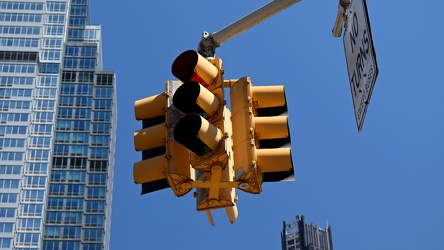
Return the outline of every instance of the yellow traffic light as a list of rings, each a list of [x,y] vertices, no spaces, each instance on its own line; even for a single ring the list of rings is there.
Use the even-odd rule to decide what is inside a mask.
[[[290,137],[287,118],[287,108],[284,89],[283,86],[263,86],[253,87],[249,78],[245,77],[235,82],[231,87],[230,96],[232,112],[233,136],[233,143],[235,180],[242,183],[241,189],[247,192],[259,194],[262,190],[262,182],[271,182],[287,180],[293,180],[294,174],[290,148]]]
[[[222,82],[222,76],[223,72],[220,58],[215,58],[209,61],[204,58],[195,51],[189,50],[179,55],[173,63],[172,68],[172,73],[182,81],[184,82],[175,92],[173,98],[173,103],[176,108],[186,115],[176,125],[174,129],[174,139],[194,153],[191,157],[191,165],[197,170],[211,172],[211,166],[216,165],[221,165],[225,168],[228,157],[228,150],[232,150],[227,145],[229,137],[226,132],[226,121],[224,118],[225,103]]]
[[[142,120],[144,128],[134,133],[134,145],[136,151],[142,151],[142,161],[135,163],[133,168],[134,180],[136,184],[142,184],[142,194],[152,192],[166,188],[171,187],[176,196],[183,196],[193,188],[186,184],[193,180],[194,176],[194,172],[189,163],[189,151],[181,145],[170,139],[170,122],[172,114],[168,94],[170,90],[172,82],[166,82],[166,92],[161,94],[136,101],[134,105],[135,109],[135,115],[137,120]]]
[[[210,210],[224,207],[232,224],[237,217],[235,190],[237,183],[233,182],[234,175],[232,148],[230,111],[226,109],[222,81],[223,70],[220,58],[214,58],[209,61],[195,51],[187,50],[177,57],[172,66],[172,74],[184,82],[175,92],[173,98],[174,107],[183,112],[185,116],[178,121],[174,129],[174,137],[176,141],[191,151],[191,165],[196,171],[196,179],[191,185],[196,188],[197,211],[206,211],[209,220],[213,225]]]

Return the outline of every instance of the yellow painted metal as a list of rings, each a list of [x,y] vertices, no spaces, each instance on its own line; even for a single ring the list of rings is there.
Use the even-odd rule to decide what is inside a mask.
[[[212,226],[214,226],[214,222],[211,212],[211,210],[207,209],[209,210],[205,210],[207,218],[209,222]]]
[[[165,154],[140,161],[134,164],[133,173],[135,183],[139,184],[168,178],[168,181],[173,191],[176,196],[182,196],[191,191],[192,187],[185,184],[192,182],[194,178],[194,171],[191,167],[189,161],[190,154],[188,150],[178,143],[169,139],[170,128],[170,110],[166,108],[168,106],[169,96],[169,82],[165,82],[165,87],[166,91],[164,93],[139,100],[134,103],[136,119],[141,120],[148,119],[164,115],[165,117],[165,122],[139,130],[134,133],[134,146],[137,151],[147,150],[162,146],[165,146]]]
[[[154,181],[166,178],[166,172],[165,174],[167,164],[167,160],[166,155],[161,155],[156,157],[155,157],[142,161],[135,163],[133,168],[133,172],[134,182],[138,184]]]
[[[200,211],[211,209],[223,208],[229,206],[235,206],[235,193],[234,188],[222,188],[220,184],[223,183],[220,181],[229,179],[229,168],[225,168],[223,169],[219,166],[215,166],[211,172],[210,179],[204,183],[210,187],[204,189],[204,194],[199,197],[196,197],[197,205],[197,210]]]
[[[134,104],[135,112],[135,116],[137,120],[141,120],[150,118],[158,116],[164,115],[166,111],[166,105],[167,95],[164,93],[146,98],[139,100],[137,100]]]
[[[154,181],[166,178],[167,156],[168,155],[164,154],[159,156],[154,157],[135,163],[133,169],[133,175],[135,183],[138,184]],[[164,123],[157,125],[145,128],[134,133],[134,146],[137,152],[138,151],[148,150],[157,147],[163,146],[167,144],[168,131]],[[134,105],[136,119],[141,120],[148,119],[166,114],[166,107],[167,97],[164,93],[136,101]]]
[[[231,142],[230,134],[231,128],[231,122],[227,128],[227,121],[230,122],[230,114],[228,109],[223,106],[220,114],[215,121],[209,120],[210,124],[216,128],[221,132],[221,137],[216,147],[212,148],[213,150],[201,156],[196,155],[192,153],[191,159],[191,163],[193,167],[197,170],[206,171],[211,171],[212,166],[219,165],[223,167],[227,166],[229,158],[229,151],[232,147],[227,145]],[[211,137],[213,135],[207,134]],[[212,141],[215,142],[217,139]],[[199,138],[202,140],[202,137]],[[210,146],[209,144],[206,145]]]
[[[167,128],[166,128],[164,123],[156,125],[134,132],[134,146],[136,151],[140,151],[162,146],[166,144],[167,142]]]
[[[254,86],[256,87],[252,87],[251,94],[251,95],[253,99],[253,104],[255,109],[259,108],[284,106],[286,102],[285,97],[284,87],[282,86]]]
[[[234,181],[233,159],[231,133],[232,135],[232,126],[230,118],[231,112],[224,107],[223,118],[218,126],[223,128],[225,136],[223,140],[225,152],[217,157],[212,157],[210,161],[207,161],[210,171],[208,172],[197,171],[199,174],[191,185],[197,188],[196,202],[197,202],[197,211],[206,211],[209,220],[212,225],[215,223],[208,216],[212,214],[208,211],[211,209],[225,208],[230,222],[233,223],[237,218],[238,213],[235,203],[237,199],[235,195],[235,188],[239,187],[239,182]]]
[[[212,124],[210,123],[205,119],[201,117],[201,126],[199,130],[197,135],[202,142],[203,142],[209,147],[213,150],[216,149],[220,142],[222,138],[222,131],[218,128]]]
[[[271,149],[257,149],[257,161],[259,168],[261,172],[272,172],[289,171],[292,169],[292,165],[291,152],[290,148],[275,148]]]
[[[288,120],[288,116],[273,116],[271,117],[254,117],[254,123],[255,139],[258,140],[266,139],[283,138],[287,138],[289,135]]]
[[[217,113],[221,105],[221,100],[216,95],[211,92],[206,88],[200,84],[199,83],[200,89],[200,93],[196,101],[199,106],[208,114],[212,116]]]
[[[191,185],[194,179],[194,172],[189,162],[190,153],[189,150],[184,147],[180,144],[175,141],[169,141],[167,149],[168,160],[167,169],[167,175],[168,181],[175,195],[179,197],[184,195],[191,191],[193,187]]]
[[[214,65],[195,51],[189,50],[180,54],[174,61],[171,69],[174,76],[175,76],[184,82],[191,80],[195,80],[204,85],[207,86],[212,84],[219,73],[219,69]]]
[[[248,187],[241,190],[252,193],[261,193],[261,179],[259,173],[256,168],[256,150],[254,138],[254,121],[253,119],[251,83],[249,77],[245,77],[240,79],[231,87],[230,96],[232,112],[232,117],[233,133],[232,137],[233,141],[234,166],[233,167],[236,174],[235,179],[240,182],[248,183]]]
[[[231,85],[230,97],[232,112],[233,134],[234,171],[236,172],[235,180],[249,185],[242,185],[241,190],[248,192],[257,194],[262,191],[262,172],[271,172],[288,171],[292,169],[291,155],[289,148],[281,149],[260,149],[259,140],[285,138],[289,137],[288,119],[287,116],[272,116],[268,117],[258,116],[256,110],[260,108],[280,107],[286,105],[285,95],[283,86],[265,86],[253,87],[249,77],[244,77]]]
[[[212,84],[214,79],[216,78],[219,73],[219,71],[217,67],[216,67],[212,64],[206,59],[202,56],[196,52],[198,59],[195,69],[196,74],[201,78],[207,83],[210,85]]]
[[[235,202],[234,205],[234,206],[225,207],[226,212],[230,222],[233,223],[234,223],[238,216],[238,210]]]

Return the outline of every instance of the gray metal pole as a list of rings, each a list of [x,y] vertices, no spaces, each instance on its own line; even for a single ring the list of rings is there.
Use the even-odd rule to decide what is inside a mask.
[[[302,0],[274,0],[227,26],[216,32],[212,34],[205,32],[204,31],[203,36],[198,48],[199,53],[200,53],[207,57],[214,56],[215,52],[215,48],[219,47],[223,43],[249,29],[274,15],[298,2]]]

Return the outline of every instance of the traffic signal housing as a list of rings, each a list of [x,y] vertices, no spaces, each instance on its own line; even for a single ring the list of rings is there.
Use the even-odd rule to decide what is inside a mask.
[[[256,194],[262,192],[262,182],[275,182],[289,180],[294,180],[294,173],[290,147],[290,136],[288,124],[287,107],[284,86],[253,86],[249,77],[244,77],[233,84],[230,89],[230,97],[232,112],[234,164],[235,180],[242,183],[241,190]]]
[[[229,137],[225,127],[232,125],[226,123],[230,120],[224,119],[225,102],[222,81],[222,76],[223,72],[221,58],[214,58],[209,61],[193,50],[188,50],[179,55],[173,63],[172,68],[172,73],[184,83],[175,91],[173,98],[174,107],[183,112],[185,116],[179,120],[174,129],[174,138],[193,153],[191,157],[191,165],[197,170],[210,172],[213,165],[221,165],[224,169],[227,164],[230,148],[227,146]]]
[[[171,120],[174,120],[176,114],[172,109],[169,98],[173,82],[171,80],[165,84],[166,92],[136,101],[134,105],[135,111],[135,116],[137,120],[142,120],[142,129],[134,132],[134,146],[136,151],[142,151],[142,161],[135,163],[133,170],[134,180],[136,184],[142,184],[142,194],[148,193],[171,187],[176,196],[182,196],[189,192],[192,188],[188,183],[192,182],[194,178],[194,172],[189,163],[189,151],[178,143],[171,139]]]
[[[189,50],[179,55],[173,63],[172,68],[173,75],[184,82],[175,92],[173,98],[174,107],[183,112],[185,116],[179,120],[174,129],[174,137],[176,141],[191,151],[190,163],[196,171],[196,180],[193,184],[196,188],[197,211],[207,211],[208,218],[212,224],[210,209],[226,208],[229,219],[233,223],[237,216],[235,189],[233,165],[231,130],[231,114],[225,105],[222,75],[223,75],[222,62],[219,58],[206,59],[195,51]]]

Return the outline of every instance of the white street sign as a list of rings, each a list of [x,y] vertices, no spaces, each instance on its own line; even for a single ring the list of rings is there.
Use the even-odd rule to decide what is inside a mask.
[[[358,131],[361,131],[376,79],[378,74],[378,70],[368,15],[367,8],[365,0],[353,0],[348,11],[348,16],[346,20],[343,40],[349,76],[350,85]]]

